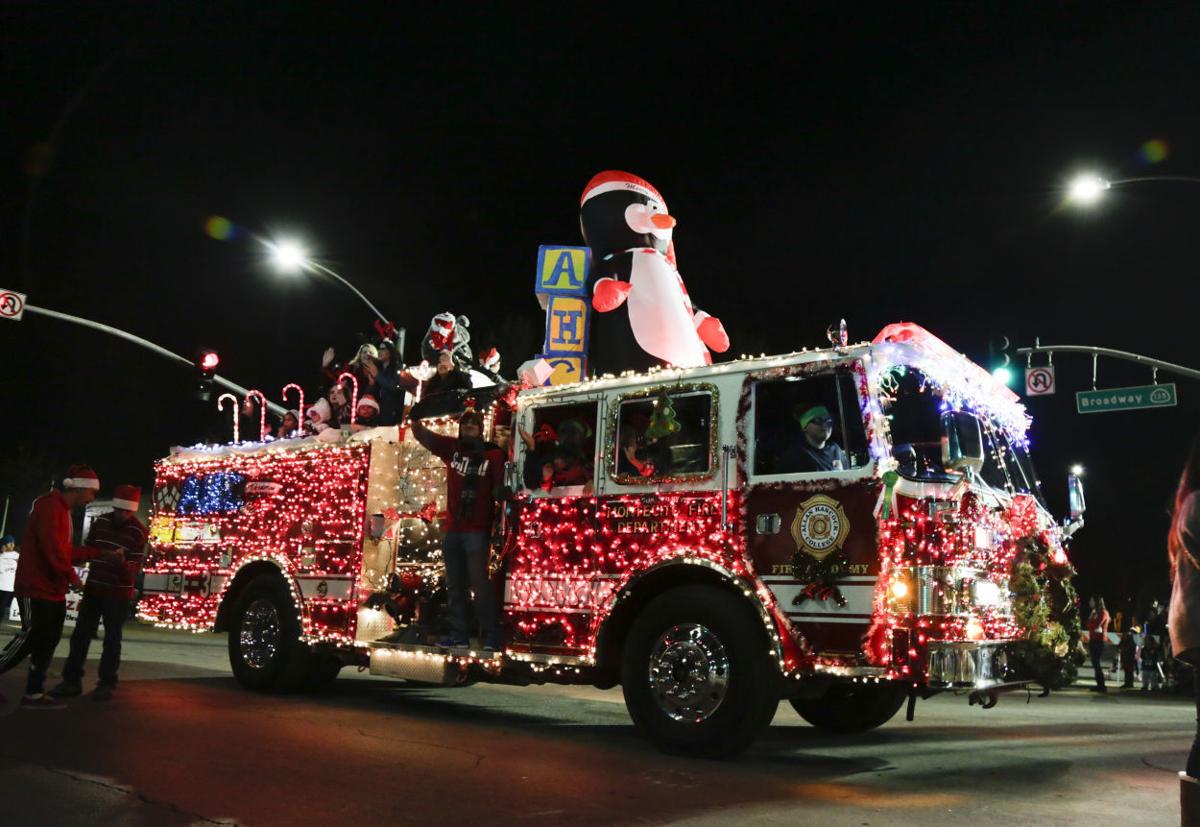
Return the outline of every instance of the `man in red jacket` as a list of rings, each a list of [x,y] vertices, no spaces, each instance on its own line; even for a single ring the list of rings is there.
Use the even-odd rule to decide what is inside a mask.
[[[73,529],[71,511],[94,501],[100,483],[95,472],[85,464],[70,467],[62,483],[62,490],[47,493],[36,500],[27,522],[21,547],[14,589],[22,618],[22,630],[0,654],[0,673],[13,668],[28,654],[32,662],[21,707],[35,709],[63,709],[62,703],[44,693],[45,674],[61,637],[65,614],[65,596],[68,589],[82,585],[73,565],[96,557],[95,549],[74,546],[72,542]]]
[[[135,517],[142,491],[136,486],[122,485],[115,489],[112,512],[100,516],[92,523],[87,540],[88,547],[119,552],[121,557],[97,557],[91,561],[77,620],[70,642],[70,652],[63,671],[63,681],[49,693],[58,699],[81,695],[84,666],[91,640],[102,618],[105,631],[99,669],[99,683],[92,696],[95,701],[110,700],[116,685],[120,660],[123,625],[130,612],[130,603],[133,599],[135,577],[142,567],[147,539],[147,528]]]
[[[443,549],[448,595],[448,610],[451,632],[437,644],[445,648],[469,646],[467,609],[468,587],[474,592],[475,610],[481,626],[483,649],[496,652],[502,646],[496,596],[488,575],[489,541],[494,519],[494,502],[502,495],[505,455],[497,446],[482,440],[483,417],[473,408],[469,408],[459,418],[459,435],[458,439],[433,433],[418,420],[412,422],[414,436],[420,443],[445,462],[447,469],[447,503],[446,532]]]

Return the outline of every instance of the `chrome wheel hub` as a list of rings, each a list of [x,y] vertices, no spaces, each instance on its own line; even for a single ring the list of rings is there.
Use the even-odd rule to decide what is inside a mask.
[[[278,612],[273,602],[265,598],[261,598],[251,603],[244,616],[239,633],[239,646],[244,661],[251,667],[257,669],[265,668],[273,659],[279,647],[280,629]]]
[[[664,632],[651,648],[649,659],[649,682],[652,693],[661,710],[673,720],[697,723],[704,721],[716,711],[726,696],[730,671],[728,654],[720,639],[709,629],[697,623],[677,624]]]

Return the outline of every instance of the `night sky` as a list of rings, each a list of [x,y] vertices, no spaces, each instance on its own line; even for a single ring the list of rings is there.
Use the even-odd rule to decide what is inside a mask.
[[[121,326],[189,357],[202,345],[221,352],[223,375],[273,394],[287,381],[313,382],[326,344],[348,356],[373,317],[348,291],[312,277],[285,279],[263,266],[257,237],[294,234],[409,330],[409,358],[434,312],[468,314],[476,346],[500,345],[509,371],[540,345],[542,317],[531,290],[538,244],[579,244],[578,199],[584,183],[600,169],[627,169],[655,183],[670,204],[681,271],[696,304],[724,320],[737,354],[820,345],[828,323],[845,316],[853,339],[871,338],[887,321],[914,320],[983,363],[990,338],[1108,346],[1200,367],[1195,331],[1200,186],[1150,183],[1115,189],[1101,208],[1086,214],[1062,208],[1062,182],[1085,167],[1110,177],[1200,174],[1198,16],[1181,5],[1058,4],[1054,12],[994,13],[961,3],[890,15],[769,8],[696,16],[668,3],[598,6],[594,15],[566,16],[566,4],[465,6],[440,12],[399,4],[72,4],[11,2],[0,7],[3,83],[0,87],[0,286],[29,292],[31,303]],[[106,484],[152,482],[152,462],[174,443],[195,442],[201,425],[189,372],[123,342],[52,320],[29,316],[20,323],[0,322],[0,446],[26,468],[89,461]],[[1166,596],[1166,508],[1197,418],[1200,387],[1181,378],[1178,409],[1078,416],[1072,392],[1090,386],[1091,359],[1059,355],[1060,395],[1031,402],[1033,454],[1052,506],[1062,514],[1068,465],[1086,464],[1090,512],[1072,550],[1083,594]],[[1149,370],[1102,360],[1100,386],[1149,383]],[[233,220],[241,237],[214,241],[204,229],[213,214]],[[1151,139],[1165,142],[1166,156],[1142,149]]]

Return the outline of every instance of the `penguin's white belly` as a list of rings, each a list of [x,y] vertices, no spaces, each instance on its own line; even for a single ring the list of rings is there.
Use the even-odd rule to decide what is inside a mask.
[[[639,252],[634,254],[630,276],[631,289],[627,299],[630,324],[636,341],[643,350],[670,364],[681,367],[701,366],[705,364],[705,348],[695,329],[692,315],[688,309],[679,279],[662,254]]]

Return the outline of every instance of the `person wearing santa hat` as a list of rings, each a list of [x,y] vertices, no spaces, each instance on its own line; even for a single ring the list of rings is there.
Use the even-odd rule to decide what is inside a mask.
[[[120,660],[123,624],[130,613],[130,605],[135,593],[135,578],[142,568],[147,540],[147,529],[136,516],[141,496],[140,488],[132,485],[120,485],[115,490],[112,511],[95,518],[88,535],[87,546],[117,552],[113,556],[93,559],[90,565],[75,627],[71,638],[69,655],[63,670],[63,681],[49,693],[58,699],[81,695],[85,662],[90,644],[102,619],[105,630],[102,653],[99,665],[99,683],[92,696],[97,701],[110,700],[116,685]]]
[[[80,588],[82,583],[73,566],[93,559],[103,553],[93,548],[74,546],[71,540],[73,533],[72,510],[87,505],[95,499],[100,484],[96,472],[87,465],[72,465],[62,481],[62,488],[43,495],[35,501],[27,521],[21,547],[14,589],[22,619],[22,630],[0,653],[0,674],[13,668],[29,655],[31,665],[21,706],[30,709],[60,709],[63,704],[44,692],[45,675],[61,636],[66,611],[65,596],[70,587]]]
[[[380,404],[372,395],[365,395],[357,402],[356,415],[356,420],[351,426],[352,431],[356,432],[376,427],[380,411]]]

